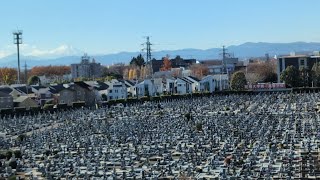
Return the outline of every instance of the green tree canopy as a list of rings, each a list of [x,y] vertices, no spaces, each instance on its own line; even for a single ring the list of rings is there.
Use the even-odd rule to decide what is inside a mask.
[[[234,73],[231,78],[231,89],[236,90],[243,90],[246,84],[246,78],[244,72],[240,71],[238,71]]]
[[[142,55],[140,53],[137,57],[133,57],[131,61],[130,60],[130,65],[135,65],[140,67],[144,65],[145,65],[145,61]]]
[[[28,83],[27,81],[28,85],[34,85],[39,83],[40,85],[40,78],[37,76],[31,76],[30,78],[29,76]]]
[[[286,84],[287,85],[291,87],[298,87],[299,85],[300,78],[299,71],[298,69],[291,65],[292,66],[289,66],[282,72],[280,77],[282,81],[284,81]]]

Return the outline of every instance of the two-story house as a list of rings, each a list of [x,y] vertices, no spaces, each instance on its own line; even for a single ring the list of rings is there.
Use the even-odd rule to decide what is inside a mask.
[[[127,99],[128,91],[127,93],[127,88],[125,84],[121,82],[116,80],[112,80],[112,81],[106,83],[109,87],[107,91],[107,98],[108,102],[110,100],[124,99]]]
[[[94,91],[94,88],[82,81],[78,81],[80,82],[74,82],[72,85],[71,83],[69,88],[75,91],[75,102],[84,102],[86,106],[94,106],[97,102],[96,95]]]
[[[209,92],[211,93],[215,91],[215,81],[213,76],[211,75],[210,75],[203,77],[203,78],[200,82],[200,91],[203,92]]]

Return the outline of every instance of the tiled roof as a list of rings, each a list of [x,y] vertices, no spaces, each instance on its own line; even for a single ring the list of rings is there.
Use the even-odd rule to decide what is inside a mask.
[[[29,94],[33,94],[32,88],[29,86],[22,86],[18,87],[15,87],[13,88],[22,93]]]
[[[73,83],[85,89],[90,90],[90,86],[84,82],[82,81],[78,81],[80,82],[75,82]]]
[[[9,94],[14,90],[12,88],[8,87],[0,87],[0,92],[7,93],[5,94]]]

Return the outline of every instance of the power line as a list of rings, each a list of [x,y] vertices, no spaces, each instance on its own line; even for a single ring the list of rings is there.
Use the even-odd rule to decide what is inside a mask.
[[[13,32],[14,40],[14,44],[18,45],[17,46],[17,50],[18,66],[18,72],[17,72],[18,74],[17,79],[18,77],[17,83],[20,84],[20,52],[19,47],[21,43],[22,45],[22,32],[23,31],[19,30],[15,32]]]

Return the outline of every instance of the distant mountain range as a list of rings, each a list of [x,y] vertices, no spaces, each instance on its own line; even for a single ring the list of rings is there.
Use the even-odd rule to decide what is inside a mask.
[[[305,42],[283,43],[269,43],[261,42],[255,43],[249,42],[239,45],[234,45],[227,47],[229,53],[233,54],[236,57],[238,57],[243,60],[244,59],[254,57],[263,57],[267,52],[271,58],[275,55],[286,55],[291,53],[289,52],[310,53],[320,50],[320,43],[314,42],[307,43]],[[213,48],[204,50],[198,49],[191,49],[172,50],[168,50],[153,52],[152,53],[153,58],[160,59],[168,54],[169,56],[173,58],[178,55],[185,59],[193,58],[199,60],[217,59],[221,59],[222,48]],[[82,55],[80,50],[78,54],[72,53],[72,55],[68,55],[60,57],[53,58],[49,58],[30,56],[21,56],[21,68],[26,60],[28,67],[38,66],[43,65],[69,65],[73,63],[79,63]],[[142,52],[121,52],[116,54],[96,55],[91,55],[94,59],[104,65],[109,65],[122,62],[125,63],[129,63],[132,57],[135,57]],[[4,66],[15,67],[17,63],[17,58],[15,53],[6,57],[0,58],[0,66]]]

